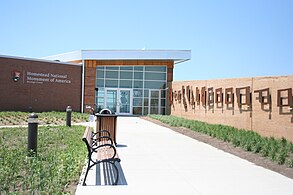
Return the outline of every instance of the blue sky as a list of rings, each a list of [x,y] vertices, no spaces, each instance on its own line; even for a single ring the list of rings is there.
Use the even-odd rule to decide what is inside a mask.
[[[0,4],[0,17],[1,21],[0,40],[0,55],[23,56],[37,58],[80,49],[111,49],[118,50],[137,49],[192,50],[192,60],[176,65],[174,72],[174,80],[198,80],[222,78],[286,75],[293,75],[293,0],[179,0],[175,1],[169,0],[146,0],[140,1],[120,0],[33,0],[12,0],[6,1],[2,0]]]

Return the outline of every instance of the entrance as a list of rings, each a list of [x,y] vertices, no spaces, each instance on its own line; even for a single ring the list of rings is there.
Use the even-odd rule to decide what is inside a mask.
[[[132,113],[132,89],[124,89],[110,88],[106,88],[105,91],[105,107],[109,109],[117,114],[126,115],[131,115]]]

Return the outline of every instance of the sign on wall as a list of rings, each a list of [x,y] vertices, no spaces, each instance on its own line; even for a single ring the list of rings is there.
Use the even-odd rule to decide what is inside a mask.
[[[24,83],[39,84],[49,83],[64,84],[70,84],[71,82],[70,77],[69,79],[68,74],[59,74],[47,72],[47,73],[42,72],[38,72],[26,71],[24,81]]]

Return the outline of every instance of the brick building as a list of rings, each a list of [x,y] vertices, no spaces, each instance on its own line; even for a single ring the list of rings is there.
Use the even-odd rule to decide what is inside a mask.
[[[171,87],[173,79],[173,71],[174,65],[190,59],[191,52],[184,50],[177,51],[173,50],[147,50],[115,51],[81,50],[47,57],[41,60],[9,57],[5,56],[0,56],[0,66],[4,71],[0,73],[1,79],[1,83],[0,90],[8,92],[1,96],[0,110],[29,110],[38,111],[63,110],[68,105],[72,105],[74,110],[84,112],[88,111],[88,108],[96,105],[97,109],[108,108],[120,115],[170,114],[169,93],[168,89]],[[19,74],[19,78],[15,79]]]
[[[67,105],[71,105],[74,111],[80,111],[81,109],[80,103],[81,99],[81,77],[82,67],[73,63],[60,63],[62,62],[35,59],[5,56],[0,56],[0,65],[1,69],[0,74],[0,111],[38,111],[36,112],[44,111],[65,111]]]

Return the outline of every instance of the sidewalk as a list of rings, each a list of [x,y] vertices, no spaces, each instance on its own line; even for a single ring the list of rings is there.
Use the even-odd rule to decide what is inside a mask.
[[[148,194],[190,194],[195,195],[200,194],[205,195],[226,194],[241,194],[245,195],[250,194],[264,194],[268,195],[283,194],[293,194],[293,180],[279,174],[255,165],[247,161],[201,142],[195,140],[175,132],[169,129],[135,117],[118,117],[117,143],[118,143],[117,149],[121,160],[121,165],[126,181],[124,185],[110,186],[96,186],[96,169],[90,171],[87,181],[88,186],[77,185],[76,195],[89,194],[133,195]]]

